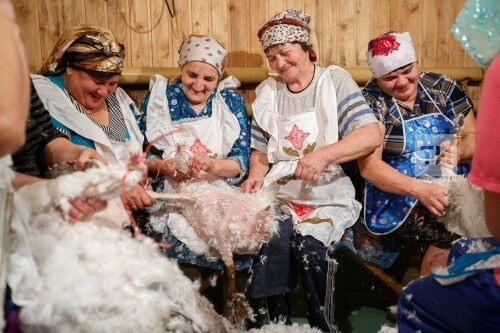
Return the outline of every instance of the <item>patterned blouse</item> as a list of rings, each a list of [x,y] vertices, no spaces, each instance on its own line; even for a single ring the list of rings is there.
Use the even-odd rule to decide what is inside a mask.
[[[239,164],[241,171],[239,175],[233,178],[226,179],[229,183],[235,185],[240,183],[247,174],[249,165],[250,145],[250,125],[243,99],[239,94],[227,89],[222,89],[221,95],[232,113],[236,116],[240,127],[240,136],[235,142],[227,158],[235,161]],[[198,114],[191,108],[189,102],[182,89],[182,83],[179,81],[174,81],[167,86],[166,93],[169,103],[171,119],[175,122],[185,119],[212,117],[212,101],[215,96],[215,89],[209,97],[203,110]],[[150,92],[148,92],[141,105],[138,121],[139,127],[142,133],[145,134],[146,128],[147,107],[149,100]],[[162,157],[163,152],[153,147],[149,152],[150,157]],[[144,142],[144,148],[148,145],[146,138]]]
[[[382,91],[374,79],[368,82],[362,92],[368,104],[377,118],[385,127],[386,131],[384,141],[384,154],[393,155],[397,155],[401,154],[404,148],[404,142],[402,122],[397,111],[395,112],[397,102],[404,121],[427,114],[439,112],[434,104],[435,103],[446,117],[453,121],[460,115],[466,116],[473,107],[472,101],[465,92],[454,79],[439,74],[427,72],[420,73],[420,83],[417,89],[417,96],[413,110],[403,103],[393,98]],[[421,85],[425,87],[434,102],[432,102],[424,91]]]

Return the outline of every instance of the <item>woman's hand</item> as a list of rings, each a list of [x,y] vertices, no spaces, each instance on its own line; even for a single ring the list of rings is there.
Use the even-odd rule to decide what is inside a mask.
[[[141,210],[155,203],[155,200],[147,194],[145,190],[139,183],[126,192],[126,202],[128,206],[132,210]]]
[[[194,171],[195,174],[199,173],[200,171],[204,171],[211,174],[216,174],[218,169],[217,160],[213,158],[210,158],[207,154],[203,153],[196,153],[191,157],[190,164],[190,170]]]
[[[255,193],[262,188],[264,182],[264,178],[263,176],[253,175],[249,175],[247,179],[241,185],[243,192],[248,193]]]
[[[158,169],[157,176],[162,175],[173,177],[175,176],[176,172],[174,165],[174,161],[172,159],[168,158],[163,160],[158,160],[159,165]]]
[[[89,148],[84,147],[80,147],[78,146],[75,153],[76,157],[76,161],[78,166],[81,170],[85,169],[85,165],[88,161],[92,160],[96,160],[102,162],[103,164],[107,164],[106,160],[99,154],[94,150]]]
[[[159,160],[157,168],[156,177],[160,175],[168,176],[171,179],[177,183],[183,182],[183,181],[195,179],[199,179],[198,172],[191,168],[189,169],[187,173],[183,173],[175,169],[174,160],[170,158],[162,160]]]
[[[445,208],[449,205],[446,197],[446,192],[445,188],[439,185],[435,184],[426,183],[415,179],[412,196],[419,200],[419,202],[425,206],[432,214],[439,217],[444,215]]]
[[[327,160],[324,158],[323,153],[321,149],[308,154],[310,155],[305,156],[298,161],[297,167],[295,171],[295,178],[307,181],[317,181],[321,175],[324,169],[327,164]]]
[[[95,198],[85,198],[87,199],[79,198],[75,198],[70,201],[72,206],[68,213],[70,223],[74,223],[85,220],[93,215],[97,212],[103,210],[107,205],[106,201]]]
[[[445,141],[440,144],[441,149],[441,153],[438,157],[438,161],[440,165],[444,167],[449,169],[453,169],[457,166],[460,161],[462,156],[462,152],[460,148],[456,145],[452,145],[450,141]]]

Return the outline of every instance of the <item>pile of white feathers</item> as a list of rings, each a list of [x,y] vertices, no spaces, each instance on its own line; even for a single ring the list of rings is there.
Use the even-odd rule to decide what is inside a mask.
[[[101,214],[99,218],[73,224],[67,222],[63,214],[70,209],[70,199],[77,197],[96,197],[106,200],[116,198],[122,190],[122,184],[127,188],[138,182],[142,172],[131,170],[125,165],[115,164],[61,176],[56,179],[23,187],[16,195],[14,202],[16,214],[11,229],[8,281],[12,291],[13,301],[21,307],[20,317],[23,330],[29,332],[242,332],[241,328],[234,327],[224,318],[215,312],[212,305],[198,291],[199,286],[183,275],[176,262],[168,259],[150,242],[131,238],[129,233],[105,221],[116,219],[116,207]],[[251,332],[285,333],[296,332],[320,332],[307,326],[287,326],[280,324],[272,324]],[[127,181],[123,184],[122,177],[128,173]],[[63,213],[54,208],[58,206]]]
[[[55,179],[22,188],[15,200],[15,208],[18,213],[13,223],[8,278],[14,302],[22,307],[20,316],[24,330],[28,332],[226,332],[230,330],[230,324],[215,312],[211,304],[197,292],[198,286],[185,277],[176,263],[164,257],[151,243],[138,241],[119,228],[111,228],[91,221],[69,224],[54,207],[54,203],[67,209],[70,198],[81,196],[86,197],[85,192],[102,199],[110,199],[117,196],[121,190],[122,176],[129,171],[125,165],[108,165],[86,171],[65,175]],[[128,178],[128,186],[137,183],[141,173],[133,171]]]

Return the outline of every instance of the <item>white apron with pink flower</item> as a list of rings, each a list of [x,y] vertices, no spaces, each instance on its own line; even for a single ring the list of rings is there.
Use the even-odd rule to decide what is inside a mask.
[[[146,137],[150,143],[159,137],[163,137],[152,145],[164,151],[163,158],[172,157],[177,151],[177,146],[182,145],[192,153],[203,152],[214,158],[225,159],[232,148],[240,133],[240,126],[236,116],[230,111],[219,91],[225,88],[237,88],[240,83],[235,77],[231,76],[220,82],[217,88],[216,95],[212,102],[212,117],[182,120],[174,123],[170,116],[168,99],[166,95],[167,79],[161,75],[156,75],[151,78],[150,85],[150,99],[147,107],[146,130]],[[171,232],[191,250],[197,254],[205,254],[208,250],[206,243],[199,239],[191,225],[182,214],[175,212],[169,212],[167,224]],[[175,191],[175,184],[165,182],[165,192]],[[205,173],[203,178],[213,180],[213,176]]]
[[[276,182],[281,185],[277,197],[286,203],[286,210],[294,217],[294,228],[299,234],[312,236],[327,246],[341,238],[346,228],[354,224],[358,217],[361,209],[361,204],[354,199],[355,195],[354,186],[338,164],[328,164],[319,180],[314,182],[291,179],[285,185],[283,180],[294,174],[299,160],[306,155],[324,146],[338,141],[338,129],[336,91],[330,72],[336,66],[331,66],[320,76],[316,92],[316,105],[312,108],[297,115],[285,117],[279,115],[277,103],[277,92],[276,81],[271,78],[263,82],[257,89],[257,97],[252,106],[255,120],[260,127],[270,135],[267,150],[268,161],[273,164],[270,171],[264,179],[264,186],[268,186]]]
[[[231,112],[221,96],[220,91],[225,88],[234,88],[239,86],[239,80],[231,76],[220,82],[217,88],[216,96],[212,101],[212,117],[189,119],[173,122],[170,116],[168,99],[166,95],[167,79],[159,75],[155,75],[151,78],[150,85],[151,93],[147,107],[146,130],[145,134],[149,142],[161,137],[163,137],[152,145],[165,152],[163,158],[171,157],[177,150],[178,145],[182,145],[192,152],[204,152],[213,157],[224,159],[231,150],[240,133],[240,127],[236,116]]]

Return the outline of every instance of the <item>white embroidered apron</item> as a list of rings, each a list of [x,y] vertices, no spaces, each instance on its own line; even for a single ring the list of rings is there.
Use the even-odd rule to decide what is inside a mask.
[[[50,113],[52,117],[56,119],[64,125],[77,133],[83,137],[93,141],[97,152],[101,154],[109,163],[115,163],[119,161],[127,162],[132,153],[137,153],[142,152],[143,137],[130,109],[130,105],[134,103],[127,94],[120,88],[116,89],[116,94],[120,107],[130,138],[127,142],[112,142],[106,135],[103,130],[84,114],[78,111],[73,104],[64,91],[46,77],[35,74],[31,75],[37,92],[45,107]]]
[[[192,152],[205,152],[218,159],[225,159],[232,148],[240,133],[239,123],[235,115],[229,109],[220,93],[223,88],[235,88],[239,86],[239,81],[231,76],[220,82],[217,88],[216,95],[212,101],[212,115],[209,117],[189,119],[184,119],[175,122],[171,120],[169,102],[166,95],[166,90],[168,82],[164,76],[154,75],[150,82],[150,98],[147,106],[146,129],[146,138],[157,148],[164,151],[163,158],[170,157],[177,151],[177,146],[182,145]],[[168,215],[168,225],[172,234],[189,247],[195,254],[207,254],[208,246],[196,236],[194,229],[181,214],[173,212]],[[165,182],[166,191],[171,191],[173,186]],[[209,174],[205,174],[205,178],[209,178]]]
[[[209,155],[223,160],[231,150],[240,133],[240,127],[236,116],[231,112],[221,96],[220,91],[225,88],[233,88],[239,86],[239,82],[232,76],[227,78],[219,83],[215,97],[212,101],[212,113],[211,117],[184,119],[175,122],[170,118],[169,103],[166,95],[167,79],[159,75],[154,75],[150,82],[150,98],[147,107],[146,130],[145,134],[149,142],[153,142],[155,147],[165,152],[164,158],[176,151],[179,144],[193,151],[206,151]]]
[[[287,117],[279,116],[276,99],[277,91],[275,79],[267,79],[257,89],[257,98],[253,104],[254,116],[260,127],[270,135],[267,156],[269,162],[273,164],[270,171],[264,179],[264,186],[268,186],[283,178],[294,174],[299,160],[304,156],[324,146],[338,141],[338,129],[336,91],[329,71],[336,67],[331,65],[320,77],[317,85],[315,106],[303,113]],[[319,180],[314,182],[299,180],[291,180],[279,187],[278,198],[286,202],[288,211],[293,217],[295,230],[303,235],[310,235],[322,242],[326,246],[340,239],[345,229],[356,222],[362,205],[354,199],[355,193],[352,183],[338,164],[329,164],[325,169]]]

